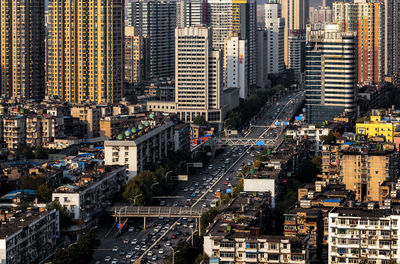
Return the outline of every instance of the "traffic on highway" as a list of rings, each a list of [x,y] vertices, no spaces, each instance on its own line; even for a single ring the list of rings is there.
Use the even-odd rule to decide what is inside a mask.
[[[101,243],[94,253],[94,263],[134,263],[139,258],[148,263],[160,263],[170,255],[171,255],[178,242],[182,239],[190,241],[194,232],[198,232],[199,226],[199,219],[195,218],[147,218],[145,228],[143,218],[129,219],[122,235],[115,237],[116,231],[111,233],[106,237],[113,223],[103,223],[99,227],[98,235],[101,239]],[[226,193],[230,193],[239,181],[238,175],[244,166],[252,166],[257,157],[265,147],[261,146],[225,146],[212,161],[190,175],[188,181],[179,183],[170,198],[160,199],[159,206],[175,207],[211,208],[217,206],[219,200],[223,198]],[[279,121],[286,121],[293,117],[304,97],[304,93],[296,91],[281,97],[278,102],[268,102],[263,109],[252,120],[249,125],[238,132],[240,137],[273,139],[276,148],[280,143],[286,127],[274,125]]]

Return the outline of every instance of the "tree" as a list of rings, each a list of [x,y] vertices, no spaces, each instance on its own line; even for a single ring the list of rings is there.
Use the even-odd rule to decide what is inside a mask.
[[[63,229],[67,228],[73,224],[74,223],[71,212],[66,208],[61,205],[58,201],[54,201],[49,204],[48,204],[47,208],[48,210],[52,210],[55,209],[59,211],[60,215],[60,228]]]
[[[21,189],[30,189],[37,190],[40,185],[45,184],[45,179],[39,176],[34,175],[31,175],[27,176],[21,177],[19,185]]]
[[[205,120],[204,116],[200,115],[196,116],[193,120],[193,123],[201,126],[208,126],[208,122]]]
[[[210,210],[205,213],[201,216],[201,221],[200,219],[201,224],[200,229],[201,227],[201,234],[204,234],[205,229],[207,228],[209,224],[213,222],[215,217],[217,216],[219,212],[218,211],[216,208],[211,208]]]
[[[50,202],[52,197],[52,189],[46,184],[42,184],[37,188],[36,193],[37,198],[38,196],[39,201],[44,202]]]
[[[33,153],[34,151],[34,157],[37,159],[47,159],[48,157],[48,153],[42,146],[38,146],[34,149]]]
[[[52,262],[54,264],[83,264],[90,263],[92,259],[93,250],[98,243],[96,239],[95,233],[92,229],[89,232],[81,236],[77,243],[71,245],[64,249],[58,249],[53,257]]]
[[[196,258],[194,263],[197,264],[203,263],[201,262],[209,259],[209,258],[207,254],[206,253],[202,253],[200,254],[199,254],[197,258]]]
[[[322,136],[320,137],[323,142],[327,144],[334,144],[336,141],[336,137],[331,133],[325,136]]]

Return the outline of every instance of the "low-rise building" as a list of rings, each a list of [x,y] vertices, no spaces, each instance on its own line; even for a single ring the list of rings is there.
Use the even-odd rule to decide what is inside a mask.
[[[137,127],[127,130],[124,135],[120,134],[113,140],[104,141],[105,165],[121,165],[125,166],[128,173],[129,178],[136,176],[138,172],[144,170],[148,165],[153,165],[167,157],[169,153],[173,152],[175,147],[174,140],[175,140],[174,129],[175,123],[172,121],[159,122],[155,120],[148,121],[145,121]]]
[[[26,118],[23,116],[6,116],[4,117],[3,118],[3,138],[4,140],[7,144],[9,150],[11,151],[15,151],[18,147],[21,144],[25,143],[26,137],[26,125],[25,127],[26,122]]]
[[[42,210],[20,210],[8,209],[6,210],[2,209],[0,218],[2,222],[0,229],[0,262],[5,264],[36,263],[42,263],[47,259],[53,255],[56,249],[56,243],[59,236],[59,212],[55,210],[48,211]]]
[[[335,208],[329,214],[329,254],[328,258],[329,264],[344,263],[375,263],[383,264],[396,263],[400,258],[400,245],[399,240],[400,214],[385,210],[358,208]]]
[[[75,183],[61,186],[54,191],[52,195],[52,200],[57,201],[71,212],[73,218],[82,220],[84,224],[82,227],[83,229],[88,224],[111,203],[116,193],[119,192],[122,185],[126,180],[125,167],[121,166],[100,167],[96,166],[96,169],[89,171],[81,171],[71,172],[76,179]]]

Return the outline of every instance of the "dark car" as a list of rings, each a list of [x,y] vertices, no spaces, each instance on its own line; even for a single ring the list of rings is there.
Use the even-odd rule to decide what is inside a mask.
[[[176,239],[178,237],[175,235],[171,235],[171,239]]]
[[[182,234],[182,232],[180,231],[176,231],[176,235],[178,236]]]
[[[122,250],[118,253],[122,256],[123,256],[127,253],[123,250]]]

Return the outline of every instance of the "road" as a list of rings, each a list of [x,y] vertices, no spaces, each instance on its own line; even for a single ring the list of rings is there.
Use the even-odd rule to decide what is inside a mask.
[[[131,232],[127,231],[120,237],[115,240],[113,232],[107,239],[103,237],[113,223],[104,224],[99,233],[100,245],[94,254],[94,260],[104,264],[107,255],[119,263],[132,263],[139,257],[148,259],[150,263],[161,263],[162,258],[172,253],[169,245],[174,247],[180,239],[186,239],[198,228],[197,219],[146,219],[147,230],[140,230],[144,227],[142,219],[136,219],[128,222],[128,227],[134,226],[135,230]],[[190,175],[189,182],[182,182],[177,185],[173,196],[182,198],[165,199],[161,202],[163,206],[188,206],[209,208],[212,202],[216,200],[216,192],[226,193],[226,189],[232,189],[238,182],[237,173],[242,170],[242,165],[252,164],[261,150],[260,147],[238,146],[227,146],[224,150],[202,169],[198,169],[194,175]],[[253,125],[258,125],[264,127],[251,127],[240,131],[240,136],[254,138],[262,137],[274,139],[274,142],[279,142],[285,128],[272,126],[277,121],[285,121],[294,114],[297,104],[304,95],[301,91],[287,95],[280,99],[278,107],[275,103],[270,103],[265,110],[260,112]],[[116,252],[111,251],[113,247],[119,247]],[[120,254],[120,249],[124,250],[125,255]],[[126,253],[132,253],[127,258]],[[131,240],[138,241],[131,244]],[[155,254],[154,260],[151,260]]]

